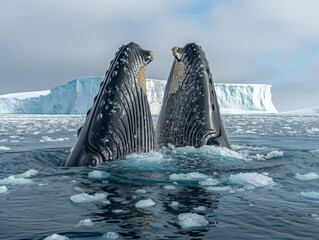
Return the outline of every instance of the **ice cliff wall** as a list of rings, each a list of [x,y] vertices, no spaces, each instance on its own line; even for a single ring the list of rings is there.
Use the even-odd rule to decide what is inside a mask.
[[[0,96],[0,113],[15,113],[38,114],[85,114],[88,109],[92,106],[93,100],[99,89],[100,82],[103,80],[103,77],[81,77],[73,80],[65,84],[56,86],[50,90],[33,92],[8,94]],[[253,84],[227,84],[219,83],[215,85],[217,93],[219,104],[221,108],[221,112],[225,114],[269,114],[278,113],[272,102],[271,95],[271,85]],[[160,80],[147,79],[147,86],[148,98],[151,108],[152,114],[158,114],[160,110],[164,93],[166,81]]]

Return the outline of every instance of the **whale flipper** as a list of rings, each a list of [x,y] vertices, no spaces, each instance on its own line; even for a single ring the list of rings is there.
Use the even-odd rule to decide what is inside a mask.
[[[175,57],[169,78],[166,86],[163,103],[157,124],[157,141],[160,147],[172,144],[177,147],[188,146],[199,147],[205,145],[216,145],[231,148],[225,130],[223,126],[212,77],[207,60],[203,51],[198,45],[193,43],[185,45],[183,48],[174,47],[172,50]]]
[[[109,69],[106,73],[104,81],[102,82],[98,93],[94,100],[92,108],[88,111],[85,122],[78,132],[78,138],[76,144],[64,165],[65,167],[78,166],[93,166],[103,162],[112,161],[131,153],[144,153],[155,149],[156,139],[150,109],[147,98],[145,73],[147,64],[153,60],[152,52],[144,50],[138,45],[134,43],[130,43],[121,47],[111,62]]]

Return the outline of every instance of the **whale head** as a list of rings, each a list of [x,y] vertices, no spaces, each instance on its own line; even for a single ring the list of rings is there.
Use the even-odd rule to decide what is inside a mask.
[[[144,50],[137,44],[132,42],[119,48],[106,73],[105,78],[101,83],[99,91],[94,100],[92,108],[88,111],[85,122],[78,132],[78,139],[64,166],[68,167],[77,166],[94,166],[104,162],[112,161],[131,153],[139,153],[149,151],[155,149],[155,135],[149,107],[147,100],[146,81],[145,73],[147,64],[153,60],[153,56],[152,51]]]
[[[182,47],[173,47],[172,52],[175,59],[171,71],[167,84],[157,128],[158,142],[160,146],[170,143],[176,146],[192,146],[199,147],[205,145],[214,145],[230,147],[221,119],[216,93],[209,65],[204,52],[201,47],[194,43],[190,43]]]

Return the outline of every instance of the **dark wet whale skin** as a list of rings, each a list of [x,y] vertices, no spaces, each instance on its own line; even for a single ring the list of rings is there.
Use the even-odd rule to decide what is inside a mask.
[[[194,43],[190,43],[181,48],[173,47],[173,54],[175,57],[166,87],[164,96],[163,103],[157,124],[157,140],[159,147],[167,146],[168,144],[172,144],[177,147],[188,146],[199,147],[205,145],[216,145],[231,148],[225,130],[223,126],[212,77],[208,62],[202,49]]]
[[[104,81],[102,82],[98,93],[94,100],[92,108],[88,111],[86,119],[83,125],[78,132],[78,138],[76,144],[64,165],[65,167],[80,166],[94,166],[103,162],[112,161],[131,153],[144,153],[155,149],[156,139],[149,105],[147,100],[146,91],[145,72],[146,66],[153,58],[151,51],[144,50],[138,45],[134,43],[130,43],[121,47],[111,62],[109,70],[106,73]]]

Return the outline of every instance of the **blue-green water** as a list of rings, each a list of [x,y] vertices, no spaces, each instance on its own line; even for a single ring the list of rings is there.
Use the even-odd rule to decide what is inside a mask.
[[[75,142],[77,130],[84,120],[84,116],[38,115],[0,115],[0,187],[5,186],[7,191],[0,193],[0,239],[42,239],[55,233],[74,239],[103,239],[103,234],[110,232],[117,232],[120,239],[317,239],[319,234],[319,201],[315,198],[319,190],[319,179],[304,181],[296,179],[296,174],[319,173],[319,116],[283,116],[279,115],[263,116],[224,116],[224,123],[234,150],[207,146],[197,149],[191,147],[179,148],[172,148],[142,155],[132,155],[124,159],[94,169],[84,168],[60,168]],[[178,216],[183,213],[196,213],[209,221],[207,226],[183,228]],[[69,198],[82,193],[93,195],[97,193],[108,195],[105,199],[84,203],[75,203]],[[94,170],[104,171],[110,174],[104,178],[92,179],[87,175]],[[145,208],[139,208],[134,204],[143,199],[151,199],[156,205]],[[94,226],[76,226],[80,221],[88,218],[93,222]],[[32,176],[16,176],[31,169],[36,170]]]

